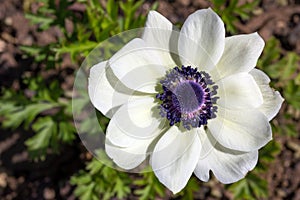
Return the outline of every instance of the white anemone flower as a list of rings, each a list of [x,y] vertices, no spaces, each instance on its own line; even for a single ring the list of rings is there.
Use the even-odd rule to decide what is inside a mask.
[[[170,21],[156,11],[149,11],[144,32],[141,38],[134,38],[108,60],[97,64],[90,69],[89,84],[88,88],[91,101],[96,108],[106,116],[111,119],[106,132],[105,150],[108,156],[120,167],[127,170],[137,167],[148,158],[151,166],[158,179],[174,193],[181,191],[185,186],[193,173],[202,181],[209,181],[210,170],[219,181],[226,184],[235,182],[243,178],[247,172],[254,168],[258,159],[258,150],[269,142],[272,138],[271,126],[269,122],[278,112],[283,101],[280,93],[271,89],[269,85],[270,80],[267,75],[260,70],[254,68],[264,46],[264,40],[256,33],[225,37],[225,30],[223,22],[218,15],[209,8],[196,11],[187,18],[180,31],[175,28]]]

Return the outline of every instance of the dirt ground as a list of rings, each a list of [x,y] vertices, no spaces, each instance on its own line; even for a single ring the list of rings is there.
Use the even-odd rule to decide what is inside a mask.
[[[0,130],[0,195],[2,200],[15,199],[76,199],[72,193],[74,188],[70,185],[69,180],[70,176],[84,167],[85,157],[85,152],[78,138],[72,146],[65,146],[64,154],[58,155],[50,155],[45,161],[36,163],[29,161],[25,146],[23,142],[33,134],[20,129],[14,131]],[[18,0],[0,0],[0,86],[16,88],[16,90],[20,88],[20,78],[24,72],[29,71],[35,68],[32,58],[24,58],[19,48],[22,45],[45,45],[49,43],[57,41],[59,33],[56,29],[52,29],[42,32],[38,32],[35,26],[30,25],[24,16],[23,7],[23,2]],[[238,22],[236,25],[240,33],[248,33],[257,32],[266,40],[273,36],[281,40],[281,52],[292,51],[300,54],[300,0],[262,0],[255,16],[246,23]],[[294,138],[276,135],[274,139],[278,141],[282,147],[282,151],[277,156],[275,161],[271,163],[269,170],[264,176],[267,180],[269,185],[269,199],[276,200],[284,199],[289,200],[296,200],[300,199],[300,135]],[[166,1],[160,0],[158,10],[160,12],[174,23],[177,22],[183,22],[189,14],[200,8],[205,8],[211,5],[208,1],[198,0],[172,0]],[[230,199],[231,195],[226,192],[221,184],[216,183],[221,192],[214,194],[210,190],[208,185],[204,185],[202,189],[205,194],[202,198],[211,199]],[[72,65],[68,59],[64,63],[74,70],[77,67]],[[153,1],[147,1],[144,8],[153,3]],[[72,84],[69,83],[65,88],[71,88]]]

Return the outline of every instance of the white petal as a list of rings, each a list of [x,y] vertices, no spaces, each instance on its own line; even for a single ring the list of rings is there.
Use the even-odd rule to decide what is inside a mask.
[[[204,131],[203,127],[197,129],[197,133],[201,144],[201,147],[199,159],[203,159],[209,155],[207,154],[210,154],[214,147],[216,143],[216,141],[210,141],[205,130]],[[199,179],[203,181],[208,181],[210,176],[209,173],[210,168],[209,164],[203,165],[199,165],[199,160],[198,163],[194,172]],[[213,142],[215,143],[212,143]]]
[[[268,76],[263,72],[262,71],[257,69],[253,69],[250,73],[254,78],[260,89],[263,96],[263,103],[258,109],[270,120],[274,118],[279,111],[284,100],[278,91],[274,91],[269,85],[270,80]]]
[[[244,72],[248,72],[255,67],[258,59],[261,54],[264,47],[264,40],[256,33],[245,35],[239,35],[225,38],[225,47],[224,52],[220,60],[216,66],[210,73],[214,78],[214,82],[226,76],[237,73]]]
[[[217,96],[220,98],[217,100],[217,104],[223,107],[234,109],[235,108],[239,109],[248,108],[256,108],[263,104],[263,98],[260,90],[253,77],[247,73],[239,73],[224,78],[217,82],[218,87],[217,92]]]
[[[107,128],[107,132],[106,137],[112,144],[117,146],[124,147],[134,146],[142,140],[146,140],[150,138],[156,137],[162,130],[161,130],[164,124],[164,120],[161,119],[157,112],[158,110],[156,104],[153,103],[154,99],[149,97],[149,98],[138,99],[123,105],[113,116]]]
[[[109,140],[106,140],[105,147],[106,152],[109,157],[120,167],[124,169],[132,169],[140,165],[146,158],[148,149],[151,143],[155,138],[150,138],[152,139],[142,140],[138,141],[140,142],[132,146],[124,148],[117,146],[113,145]]]
[[[194,172],[199,179],[203,181],[208,181],[209,177],[209,170],[211,170],[219,181],[225,184],[233,183],[243,178],[246,174],[246,173],[254,168],[257,162],[258,158],[258,151],[256,150],[249,152],[244,152],[232,150],[224,147],[218,143],[216,141],[208,131],[207,134],[200,133],[199,137],[206,141],[209,146],[207,149],[202,148],[201,154],[206,155],[200,157]]]
[[[218,106],[217,117],[208,121],[208,127],[214,137],[219,143],[228,148],[241,151],[251,151],[256,150],[267,144],[272,138],[272,133],[271,127],[266,116],[259,111],[255,109],[246,109],[234,110],[224,109]]]
[[[168,30],[172,30],[173,29],[173,25],[172,24],[169,20],[159,13],[155,11],[150,11],[147,17],[147,19],[145,27],[148,28],[156,28]],[[155,39],[160,39],[158,38],[152,38],[152,35],[151,38],[152,39],[154,40],[152,41],[156,43],[158,41]],[[142,39],[151,39],[146,37]],[[168,40],[170,38],[163,38]],[[161,40],[161,42],[166,42],[163,40]],[[148,34],[144,33],[145,34],[147,35]],[[146,35],[142,35],[144,36]]]
[[[119,106],[127,102],[129,98],[139,98],[141,97],[135,94],[134,95],[134,91],[127,88],[122,84],[118,80],[107,66],[107,61],[105,61],[97,64],[92,67],[90,71],[88,82],[88,91],[90,99],[93,105],[101,112],[108,117],[111,118],[113,113],[112,109],[115,109]]]
[[[164,76],[167,68],[163,62],[158,54],[159,52],[152,47],[148,47],[144,41],[139,38],[135,38],[124,46],[120,51],[113,55],[109,61],[110,66],[117,77],[122,83],[131,89],[149,93],[156,93],[155,88],[158,79]]]
[[[150,11],[147,17],[146,25],[142,38],[147,44],[148,46],[155,47],[159,53],[159,55],[161,58],[164,64],[170,68],[172,68],[176,66],[176,65],[172,57],[176,58],[175,55],[178,55],[178,47],[177,49],[178,42],[179,32],[172,29],[175,29],[170,21],[156,11]]]
[[[150,161],[154,172],[160,181],[167,187],[175,194],[184,188],[192,174],[194,170],[198,160],[200,153],[201,145],[196,133],[195,130],[183,132],[179,130],[177,126],[172,126],[159,140],[155,147]]]
[[[179,54],[182,58],[182,63],[185,65],[192,65],[202,70],[210,70],[218,62],[222,55],[224,49],[225,39],[225,30],[224,25],[222,21],[218,15],[210,9],[204,9],[197,11],[189,16],[183,25],[179,39],[179,43],[178,47],[179,51]]]

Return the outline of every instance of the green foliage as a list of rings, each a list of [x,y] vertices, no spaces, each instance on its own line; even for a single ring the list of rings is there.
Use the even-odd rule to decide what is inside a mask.
[[[39,7],[36,12],[37,13],[25,13],[25,17],[32,23],[30,24],[34,24],[38,25],[39,30],[41,31],[49,29],[49,28],[54,26],[58,26],[62,29],[64,29],[66,23],[65,19],[69,18],[73,19],[73,14],[71,10],[67,9],[72,3],[72,1],[63,0],[59,1],[47,0],[39,0]]]
[[[185,200],[193,200],[194,198],[194,192],[201,190],[197,178],[193,177],[191,177],[187,185],[178,195],[179,197],[180,195],[180,199]]]
[[[31,91],[33,93],[30,99],[22,93],[17,93],[10,90],[6,90],[5,93],[0,101],[1,106],[0,109],[0,115],[4,117],[2,121],[2,126],[5,128],[15,129],[22,126],[27,130],[33,130],[36,134],[25,142],[28,148],[31,157],[35,159],[39,158],[44,160],[47,149],[51,148],[53,152],[59,152],[59,144],[72,142],[75,138],[75,130],[73,125],[70,121],[71,117],[65,115],[67,106],[65,103],[58,101],[60,93],[55,91],[58,86],[56,82],[52,82],[49,87],[41,81],[40,77],[36,77],[35,79],[24,79],[24,82],[27,86],[27,91]]]
[[[113,196],[119,199],[123,199],[129,195],[131,191],[129,186],[130,182],[130,179],[127,173],[123,173],[116,170],[107,166],[95,158],[86,166],[86,170],[81,170],[78,174],[73,176],[71,180],[71,184],[76,185],[75,194],[78,197],[82,200],[97,200],[101,199],[106,200],[111,199]],[[100,158],[103,158],[104,154],[103,152],[98,152],[102,154]],[[107,164],[111,161],[105,160],[106,164]]]
[[[256,199],[260,198],[264,198],[267,197],[268,193],[266,192],[268,191],[267,184],[266,180],[265,180],[254,174],[250,173],[243,179],[236,183],[232,184],[229,188],[229,190],[233,191],[234,197],[234,199],[257,200]]]
[[[274,124],[273,128],[276,132],[287,135],[294,136],[298,135],[297,131],[294,125],[296,123],[294,117],[300,109],[300,84],[299,80],[300,78],[298,65],[299,67],[300,56],[293,52],[286,52],[286,54],[283,54],[279,51],[280,47],[279,41],[275,38],[271,38],[266,44],[263,54],[257,65],[275,81],[271,82],[272,85],[275,89],[280,91],[287,104],[287,110],[290,112],[286,112],[284,115],[285,126],[280,126],[278,123]]]
[[[5,127],[9,127],[16,128],[21,125],[23,121],[26,128],[27,126],[27,129],[29,125],[36,117],[39,114],[43,111],[47,110],[53,107],[55,105],[43,103],[38,103],[36,104],[31,104],[24,107],[25,106],[15,106],[11,104],[3,105],[4,109],[8,106],[13,109],[11,110],[7,110],[9,111],[2,114],[7,116],[8,117],[4,120],[3,125]]]
[[[267,181],[263,178],[261,176],[262,172],[266,172],[268,168],[268,164],[274,160],[276,155],[278,154],[280,150],[280,146],[277,142],[273,140],[273,141],[269,142],[266,146],[259,151],[259,159],[258,163],[253,172],[251,172],[243,179],[229,186],[229,190],[233,192],[234,198],[235,199],[240,199],[253,200],[262,198],[266,198],[268,195],[268,185]]]
[[[25,53],[24,57],[33,58],[38,70],[34,73],[25,73],[21,78],[22,89],[26,92],[3,88],[3,95],[0,100],[0,116],[3,117],[2,127],[14,129],[23,126],[29,132],[34,132],[33,136],[25,142],[32,158],[45,158],[48,148],[54,152],[59,152],[60,146],[65,143],[72,143],[76,136],[74,126],[72,122],[72,106],[70,96],[61,88],[62,80],[41,77],[40,73],[55,69],[59,69],[63,54],[69,54],[73,62],[79,65],[83,57],[87,55],[98,44],[111,36],[130,29],[144,26],[146,16],[138,12],[144,1],[136,0],[117,1],[113,0],[102,1],[96,0],[81,0],[76,2],[84,5],[85,10],[77,16],[69,7],[75,2],[66,0],[55,1],[51,0],[39,0],[40,5],[35,13],[26,13],[26,17],[33,24],[37,26],[40,32],[55,27],[61,31],[62,35],[57,43],[53,43],[43,46],[23,46],[19,49]],[[112,198],[123,199],[133,194],[142,200],[154,199],[165,196],[166,188],[158,181],[153,172],[144,173],[134,180],[127,174],[115,170],[94,158],[87,164],[86,169],[82,170],[71,178],[71,183],[76,186],[75,193],[76,197],[85,200],[112,199]],[[287,105],[287,110],[282,119],[284,127],[275,119],[272,127],[274,132],[294,136],[298,134],[295,125],[295,113],[300,111],[300,92],[299,55],[292,52],[280,52],[279,41],[274,38],[267,42],[263,54],[257,65],[262,69],[275,81],[270,84],[283,95]],[[229,186],[229,190],[233,192],[235,199],[258,199],[267,197],[267,182],[259,176],[268,169],[268,165],[280,150],[280,146],[274,140],[261,150],[258,164],[255,170],[240,181]],[[248,20],[259,1],[255,0],[241,4],[238,0],[229,1],[221,0],[213,0],[214,9],[222,18],[229,33],[236,33],[235,22]],[[187,199],[194,199],[194,192],[201,190],[197,179],[192,177],[185,188],[174,198]],[[87,120],[80,125],[83,131],[94,133],[91,121]],[[82,110],[88,102],[88,98],[76,99],[76,109]],[[97,113],[101,125],[104,130],[109,120]],[[72,22],[73,30],[67,30],[67,22]],[[158,4],[154,3],[150,9],[156,9]],[[107,160],[105,164],[113,164]],[[99,152],[102,158],[104,152]],[[111,52],[104,52],[105,56]]]
[[[63,101],[62,97],[64,93],[57,79],[45,81],[41,74],[36,75],[32,72],[29,73],[25,73],[22,77],[22,86],[26,89],[16,92],[10,89],[6,89],[0,101],[1,106],[0,111],[0,115],[4,117],[1,125],[5,128],[15,129],[21,126],[30,132],[34,131],[35,135],[27,140],[25,143],[28,148],[29,154],[33,159],[44,159],[46,155],[47,150],[50,149],[54,152],[59,152],[61,143],[71,143],[75,138],[75,129],[71,121],[71,116],[67,111],[69,104]],[[26,50],[26,51],[30,57],[39,52],[34,51],[34,47]],[[48,63],[55,61],[48,57],[50,60]]]
[[[109,0],[103,5],[97,0],[84,0],[80,2],[86,5],[86,14],[83,19],[83,24],[78,20],[75,25],[75,29],[71,36],[72,40],[67,40],[62,42],[62,46],[54,50],[58,55],[66,53],[70,53],[72,60],[76,62],[76,58],[79,54],[85,56],[101,42],[113,35],[120,33],[120,32],[136,28],[143,27],[145,23],[146,16],[141,14],[137,15],[139,7],[143,4],[143,0],[134,1],[134,0],[121,1]],[[154,4],[150,9],[155,9],[158,4]],[[119,16],[118,13],[123,13],[123,16]]]
[[[220,15],[226,26],[226,30],[231,33],[236,33],[235,21],[236,22],[240,20],[240,19],[245,21],[249,19],[251,15],[251,13],[257,6],[259,2],[258,0],[251,1],[249,2],[247,1],[242,4],[237,0],[228,1],[226,0],[213,0],[212,2],[214,6],[214,10]]]
[[[267,171],[268,167],[268,164],[272,162],[275,158],[278,153],[280,152],[281,148],[279,144],[276,141],[272,140],[264,147],[259,151],[259,160],[257,165],[255,169],[255,172],[263,172]]]
[[[129,0],[126,2],[124,2],[120,1],[120,7],[121,9],[124,13],[124,17],[121,23],[123,26],[123,30],[129,30],[131,27],[136,28],[140,25],[144,26],[144,21],[145,23],[146,16],[142,16],[139,18],[135,19],[134,16],[134,15],[136,11],[143,3],[143,1],[139,1]]]
[[[35,151],[43,152],[44,155],[49,147],[54,151],[57,151],[59,147],[58,145],[59,145],[58,141],[60,141],[68,143],[72,141],[75,137],[74,133],[75,131],[73,125],[69,123],[65,122],[58,122],[54,121],[54,119],[50,117],[42,117],[44,118],[40,118],[33,124],[32,128],[36,133],[36,134],[25,142],[25,143],[28,147],[29,151],[37,152]]]
[[[84,5],[85,9],[82,16],[75,15],[68,7],[74,2],[70,1],[59,1],[58,4],[50,0],[42,0],[41,4],[36,13],[27,13],[26,17],[42,31],[52,27],[57,27],[63,34],[58,43],[52,43],[45,46],[22,46],[21,49],[25,54],[26,57],[34,58],[34,62],[48,70],[54,68],[58,68],[63,54],[70,54],[72,61],[79,64],[83,55],[85,56],[102,41],[111,36],[126,30],[144,26],[146,15],[139,14],[138,10],[144,1],[140,0],[136,1],[131,0],[123,1],[108,0],[107,2],[95,0],[81,0],[80,3]],[[34,116],[23,120],[35,133],[34,137],[29,138],[26,142],[28,149],[34,157],[45,158],[46,150],[50,148],[51,150],[56,152],[59,148],[60,144],[71,142],[74,138],[74,127],[70,122],[72,110],[70,99],[60,87],[61,82],[51,79],[49,84],[45,85],[44,79],[39,76],[36,79],[32,74],[22,79],[29,91],[39,91],[27,100],[28,104],[36,102],[44,102],[51,105],[58,102],[54,107],[48,109],[58,109],[56,113],[44,115],[42,112],[46,110],[38,110]],[[94,158],[92,161],[88,163],[86,169],[73,176],[71,182],[76,186],[75,195],[81,199],[110,199],[114,197],[121,199],[125,198],[131,191],[129,186],[130,180],[129,176],[106,166]],[[151,193],[143,193],[143,189],[137,190],[137,194],[143,198],[154,197],[158,192],[162,197],[164,188],[152,173],[146,180],[152,180],[153,184],[149,187],[145,185],[146,191],[150,187]],[[6,108],[6,117],[10,114],[15,105],[21,104],[25,109],[24,117],[27,113],[28,105],[21,102],[23,101],[18,101]],[[78,110],[82,110],[88,102],[86,98],[79,98],[74,100]],[[82,131],[87,130],[92,131],[90,121],[86,120],[81,127]],[[66,27],[66,21],[71,21],[74,30],[68,31]],[[104,127],[107,123],[107,119],[99,115],[99,121]],[[155,9],[158,5],[154,3],[151,9]],[[139,187],[141,188],[146,183],[140,183]],[[23,93],[18,95],[20,98],[24,97]]]
[[[165,188],[158,180],[153,172],[147,172],[142,174],[142,178],[134,181],[133,184],[139,187],[139,188],[134,191],[134,195],[135,194],[140,197],[138,198],[141,200],[147,200],[156,199],[157,196],[163,197],[165,193]]]
[[[276,86],[281,87],[287,86],[292,79],[295,84],[296,85],[300,85],[299,84],[295,78],[296,76],[297,78],[297,71],[298,63],[300,60],[299,55],[293,52],[287,52],[286,56],[281,55],[281,52],[279,52],[279,41],[274,38],[271,38],[266,44],[263,55],[259,61],[258,64],[273,80],[279,80],[276,82],[278,82]]]
[[[143,26],[146,18],[145,15],[136,15],[138,9],[143,2],[142,0],[136,1],[116,1],[110,0],[106,2],[101,2],[97,0],[83,0],[79,2],[85,6],[85,10],[82,16],[76,15],[69,7],[75,2],[63,0],[57,2],[50,0],[41,0],[38,4],[38,9],[33,13],[27,12],[26,16],[30,23],[38,26],[38,30],[43,31],[56,26],[64,36],[59,39],[59,43],[53,43],[43,46],[32,45],[19,47],[24,53],[24,57],[34,58],[34,62],[45,71],[59,68],[61,60],[61,55],[68,53],[74,62],[80,62],[80,57],[86,55],[100,42],[122,31]],[[4,128],[17,128],[23,125],[27,129],[33,130],[36,134],[25,142],[33,158],[43,158],[46,154],[46,150],[49,148],[56,152],[59,150],[59,146],[63,143],[69,143],[73,141],[75,137],[75,129],[71,122],[72,116],[70,98],[61,87],[61,81],[49,79],[46,84],[45,80],[42,76],[31,73],[27,73],[21,80],[25,87],[25,91],[28,91],[34,94],[28,97],[22,92],[13,93],[12,90],[5,90],[4,93],[11,93],[0,100],[3,105],[0,109],[0,113],[4,116],[4,120],[2,124]],[[66,27],[69,20],[73,24],[74,30],[70,32]],[[100,122],[107,125],[107,118],[100,117]],[[82,99],[82,109],[88,101]],[[89,126],[88,122],[87,124],[83,124],[83,128]],[[118,14],[123,12],[123,17]],[[152,8],[156,7],[155,3]]]
[[[45,61],[45,60],[48,62],[45,62],[47,68],[54,68],[57,61],[56,57],[55,59],[55,54],[52,50],[52,48],[57,44],[48,44],[50,45],[40,47],[35,45],[31,46],[20,46],[20,50],[24,52],[25,54],[22,56],[25,58],[29,58],[27,57],[34,58],[35,63],[41,63]]]
[[[0,101],[1,106],[0,109],[0,115],[4,117],[4,119],[2,122],[2,126],[5,128],[11,128],[15,129],[19,127],[23,122],[26,129],[28,129],[31,124],[37,116],[38,115],[42,112],[58,106],[58,104],[54,103],[48,103],[42,102],[32,103],[26,102],[26,104],[18,104],[18,101],[23,102],[27,100],[22,97],[24,96],[20,96],[18,97],[20,98],[15,98],[18,95],[12,93],[8,90],[6,93]],[[12,101],[14,97],[16,101]]]

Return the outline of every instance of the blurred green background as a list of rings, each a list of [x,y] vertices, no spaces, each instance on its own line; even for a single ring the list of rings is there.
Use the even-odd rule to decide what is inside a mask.
[[[0,137],[0,191],[1,199],[77,199],[87,200],[118,199],[279,199],[300,199],[300,137],[299,133],[300,101],[300,0],[234,0],[230,1],[222,0],[205,1],[201,0],[177,0],[161,1],[145,0],[30,0],[0,1],[0,84],[1,88],[0,111],[1,132]],[[147,14],[151,10],[157,10],[179,27],[194,10],[210,7],[221,16],[226,26],[227,36],[236,34],[258,32],[266,42],[266,46],[257,66],[268,74],[272,80],[271,86],[282,94],[285,101],[277,117],[272,120],[273,140],[261,150],[257,167],[239,182],[229,185],[220,184],[214,177],[205,184],[193,176],[185,189],[175,196],[158,181],[152,172],[137,174],[124,173],[108,167],[96,159],[85,149],[78,136],[73,123],[72,108],[72,92],[75,74],[85,57],[101,42],[112,36],[124,31],[144,26]],[[109,121],[100,115],[100,123],[105,127]]]

